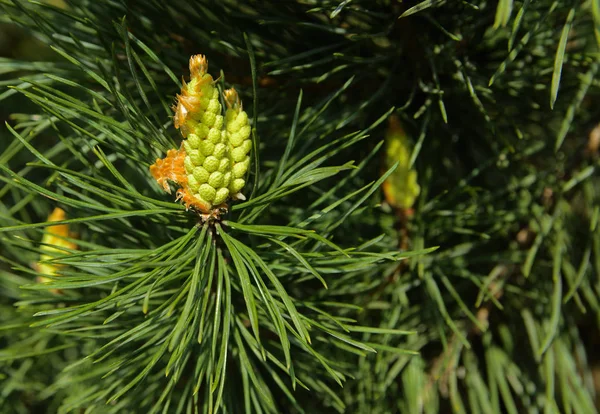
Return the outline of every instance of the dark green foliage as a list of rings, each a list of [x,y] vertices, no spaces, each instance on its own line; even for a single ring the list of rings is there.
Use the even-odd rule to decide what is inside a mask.
[[[363,413],[594,412],[597,385],[593,381],[600,320],[600,193],[598,148],[587,140],[599,120],[600,8],[596,2],[503,0],[497,2],[360,0],[302,1],[68,1],[64,8],[15,0],[0,0],[1,19],[22,25],[56,53],[52,60],[36,62],[0,59],[0,101],[10,120],[0,139],[0,412],[180,413],[205,412],[352,412]],[[181,141],[171,121],[173,101],[191,54],[204,53],[222,87],[235,86],[253,120],[256,154],[244,202],[235,203],[223,222],[206,226],[159,188],[147,167]],[[411,220],[386,205],[379,188],[392,169],[381,164],[386,120],[394,112],[414,138],[413,160],[422,190]],[[78,249],[54,259],[62,272],[48,284],[35,283],[46,217],[56,206],[65,209]],[[33,106],[19,106],[25,97]]]

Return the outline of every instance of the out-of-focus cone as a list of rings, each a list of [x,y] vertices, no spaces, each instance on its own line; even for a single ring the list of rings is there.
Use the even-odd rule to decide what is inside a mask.
[[[417,181],[417,174],[416,170],[410,168],[410,157],[412,152],[412,148],[408,136],[402,127],[398,117],[392,115],[389,119],[389,125],[386,134],[386,168],[389,168],[399,161],[398,168],[384,181],[383,188],[386,201],[394,208],[403,210],[409,214],[420,192],[420,187]]]
[[[45,276],[53,276],[57,274],[61,266],[60,264],[50,263],[45,262],[53,258],[58,254],[68,254],[67,250],[73,250],[77,249],[77,245],[65,239],[74,236],[70,233],[68,224],[60,224],[48,227],[42,239],[42,245],[41,250],[49,254],[42,253],[40,257],[40,262],[36,264],[36,269],[41,275],[36,278],[37,282],[42,283],[46,283],[52,280]],[[48,217],[47,222],[60,221],[67,219],[65,211],[57,207],[52,212]],[[56,293],[61,293],[56,289],[52,289],[51,292]]]

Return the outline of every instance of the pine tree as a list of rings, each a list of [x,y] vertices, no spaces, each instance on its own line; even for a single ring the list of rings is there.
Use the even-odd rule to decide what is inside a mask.
[[[592,413],[596,411],[600,303],[600,236],[599,123],[600,7],[599,1],[421,1],[407,0],[239,1],[69,0],[51,3],[1,0],[2,21],[21,25],[49,50],[40,61],[0,59],[0,105],[11,114],[0,139],[0,413],[192,413],[196,412],[319,413],[502,413],[539,412]],[[189,156],[202,145],[193,136],[209,103],[190,77],[190,56],[206,56],[215,116],[224,117],[208,157],[219,143],[224,148],[211,172],[237,174],[238,184],[194,170],[206,160]],[[246,123],[250,127],[243,155],[231,155],[240,144],[230,137]]]

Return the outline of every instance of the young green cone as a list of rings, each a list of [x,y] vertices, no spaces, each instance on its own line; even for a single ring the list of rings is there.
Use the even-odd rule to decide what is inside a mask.
[[[156,180],[164,186],[166,180],[172,181],[181,187],[177,195],[188,208],[192,207],[204,213],[208,213],[216,206],[222,205],[232,196],[239,199],[245,198],[240,192],[245,184],[244,178],[249,166],[250,161],[249,152],[253,144],[249,141],[250,127],[247,114],[242,110],[242,105],[234,88],[225,91],[224,97],[228,107],[225,117],[223,117],[218,90],[211,75],[207,73],[208,65],[206,58],[201,55],[191,56],[190,63],[191,81],[183,85],[175,110],[174,123],[184,137],[181,149],[174,153],[170,152],[164,160],[158,160],[150,169]]]

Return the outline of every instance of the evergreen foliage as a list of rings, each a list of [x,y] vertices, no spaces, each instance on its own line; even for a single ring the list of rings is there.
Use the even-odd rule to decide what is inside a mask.
[[[0,0],[0,20],[20,24],[55,52],[55,59],[32,62],[0,58],[0,105],[12,115],[0,137],[0,413],[145,413],[244,412],[454,413],[595,412],[598,384],[594,382],[600,322],[600,236],[599,123],[600,5],[597,1],[322,0],[250,1],[69,0],[58,6],[32,1]],[[221,91],[234,85],[252,122],[253,157],[244,192],[247,200],[233,203],[222,221],[206,222],[164,193],[150,174],[149,166],[181,143],[171,108],[192,54],[205,54]],[[390,115],[396,115],[413,140],[409,165],[399,167],[417,171],[420,194],[412,209],[391,208],[380,188],[398,165],[388,165],[384,139]],[[57,223],[69,225],[60,247],[40,242]],[[46,221],[57,206],[66,212],[66,220]],[[40,264],[54,266],[54,274],[42,273]]]

